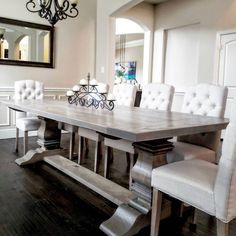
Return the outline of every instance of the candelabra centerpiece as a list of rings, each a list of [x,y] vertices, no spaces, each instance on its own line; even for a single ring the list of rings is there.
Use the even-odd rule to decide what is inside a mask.
[[[93,107],[97,109],[100,107],[100,108],[110,110],[110,111],[114,109],[114,102],[115,100],[113,95],[111,94],[107,94],[107,91],[99,91],[97,81],[94,79],[91,80],[90,75],[90,73],[88,73],[87,79],[83,79],[80,81],[80,85],[75,85],[72,90],[67,91],[66,95],[68,99],[69,104],[81,105],[82,106],[89,107]]]

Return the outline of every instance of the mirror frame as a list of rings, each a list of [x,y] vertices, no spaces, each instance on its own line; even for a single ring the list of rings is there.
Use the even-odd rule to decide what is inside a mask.
[[[16,60],[0,59],[0,64],[7,65],[24,66],[35,67],[50,68],[54,68],[54,28],[55,27],[46,25],[34,23],[23,21],[12,19],[0,17],[0,24],[2,23],[7,24],[14,25],[31,28],[45,30],[50,32],[50,46],[49,50],[50,56],[49,62],[42,62],[26,61]]]

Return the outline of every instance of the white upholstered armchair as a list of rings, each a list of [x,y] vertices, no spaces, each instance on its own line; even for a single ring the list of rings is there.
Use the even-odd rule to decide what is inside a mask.
[[[149,83],[151,84],[144,85],[142,89],[142,95],[140,105],[140,107],[145,108],[158,110],[169,111],[171,110],[174,92],[174,87],[166,84],[160,83]]]
[[[120,105],[124,106],[133,107],[135,102],[136,95],[137,89],[137,87],[133,85],[125,83],[121,84],[114,85],[113,91],[113,95],[114,95],[116,101],[115,102],[116,105]]]
[[[227,95],[228,90],[226,87],[213,85],[209,84],[200,84],[196,86],[189,88],[185,95],[182,110],[183,113],[188,113],[196,115],[210,116],[215,117],[224,117]],[[192,159],[194,158],[203,159],[213,163],[216,162],[216,157],[220,140],[221,132],[213,132],[206,134],[199,134],[183,136],[177,138],[177,142],[174,142],[174,149],[167,154],[167,162],[170,163],[177,161]]]
[[[144,108],[151,109],[166,111],[170,111],[171,109],[173,99],[174,91],[174,87],[166,84],[160,83],[151,83],[144,86],[143,86],[142,90],[142,94],[141,98],[140,107]],[[129,163],[128,167],[131,168],[133,167],[135,155],[137,154],[132,144],[132,143],[122,139],[118,140],[109,138],[105,138],[104,143],[106,150],[105,160],[104,175],[106,177],[108,177],[108,172],[109,174],[108,167],[109,163],[108,162],[109,157],[108,156],[110,152],[109,148],[113,148],[126,152],[127,158],[128,163]],[[129,185],[131,186],[132,180],[130,176],[130,181]]]
[[[196,159],[181,161],[162,166],[153,170],[152,177],[152,185],[154,189],[153,198],[152,211],[151,236],[157,236],[159,228],[162,193],[165,193],[211,215],[216,217],[217,221],[217,236],[228,236],[228,223],[236,217],[236,194],[235,190],[236,184],[236,112],[232,110],[230,121],[225,133],[222,150],[222,155],[219,162],[219,165],[202,160]],[[234,101],[233,109],[236,107],[236,101]]]
[[[26,154],[28,147],[28,132],[31,131],[37,131],[40,126],[41,122],[37,117],[32,114],[27,113],[23,112],[16,112],[16,144],[15,149],[17,153],[18,151],[19,137],[19,130],[22,130],[24,133],[24,154]],[[44,86],[42,82],[31,80],[23,80],[19,81],[16,81],[14,85],[15,92],[15,96],[14,96],[16,100],[24,100],[29,99],[27,100],[36,99],[43,99],[44,93],[43,95],[44,87]]]

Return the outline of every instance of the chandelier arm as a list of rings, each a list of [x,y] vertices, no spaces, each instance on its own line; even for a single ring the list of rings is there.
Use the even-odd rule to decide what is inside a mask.
[[[37,10],[38,9],[34,10],[32,9],[36,8],[36,4],[35,4],[34,0],[30,0],[26,3],[26,7],[28,11],[35,13],[35,12],[39,12],[40,10],[41,9]]]

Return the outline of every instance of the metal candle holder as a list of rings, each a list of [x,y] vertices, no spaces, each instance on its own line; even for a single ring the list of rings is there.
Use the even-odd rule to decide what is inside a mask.
[[[69,104],[74,104],[83,106],[88,107],[93,107],[97,109],[100,107],[100,108],[110,110],[110,111],[114,109],[114,103],[115,99],[114,98],[110,98],[108,97],[106,92],[99,92],[97,88],[98,85],[90,82],[90,73],[88,73],[86,84],[80,84],[80,86],[74,86],[78,88],[78,89],[74,90],[74,89],[67,92],[67,95]]]

